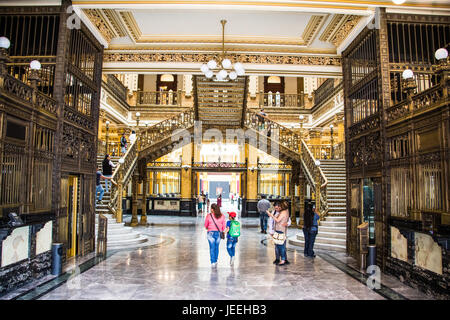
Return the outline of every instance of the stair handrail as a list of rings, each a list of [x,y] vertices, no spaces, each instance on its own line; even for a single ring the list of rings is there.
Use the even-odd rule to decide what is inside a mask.
[[[118,204],[119,192],[123,192],[122,188],[126,186],[136,166],[138,154],[137,141],[136,139],[130,146],[123,157],[124,162],[117,165],[115,169],[111,178],[112,183],[110,200],[108,204],[108,209],[116,216]]]
[[[287,148],[299,154],[301,152],[299,143],[300,139],[299,135],[290,129],[266,117],[260,115],[254,111],[247,108],[244,123],[244,125],[255,130],[259,132],[260,117],[264,117],[265,126],[270,127],[271,131],[271,137],[273,137],[275,130],[279,129],[279,138],[278,143]]]
[[[144,150],[151,146],[156,142],[162,140],[160,139],[166,138],[168,134],[172,134],[175,130],[180,129],[186,129],[193,126],[195,121],[194,114],[194,108],[191,108],[176,115],[164,120],[157,123],[144,130],[140,132],[140,151]]]
[[[316,165],[316,160],[307,145],[305,141],[301,138],[301,144],[302,148],[301,153],[301,162],[303,167],[306,174],[306,177],[311,186],[316,190],[320,189],[319,196],[319,201],[320,205],[318,209],[322,219],[328,212],[327,189],[328,180],[320,166]]]

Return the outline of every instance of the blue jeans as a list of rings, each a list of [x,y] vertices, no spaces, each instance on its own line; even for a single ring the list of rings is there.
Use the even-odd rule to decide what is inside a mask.
[[[104,190],[102,186],[101,185],[97,185],[96,188],[96,193],[97,201],[102,201],[103,196],[104,192]],[[100,193],[100,194],[97,198],[98,193]]]
[[[108,192],[109,190],[110,187],[111,189],[111,184],[110,179],[105,179],[105,192]],[[112,177],[112,175],[103,175],[106,177]]]
[[[260,221],[261,231],[266,231],[267,229],[268,217],[267,213],[263,212],[260,212]]]
[[[235,248],[238,241],[238,238],[232,237],[227,239],[227,250],[230,257],[234,257],[235,255]]]
[[[281,245],[275,245],[276,259],[282,260],[286,261],[287,260],[286,251],[286,241]],[[278,231],[274,231],[278,233],[284,233],[279,231]]]
[[[218,259],[219,252],[219,248],[220,240],[221,240],[219,231],[208,231],[207,234],[207,238],[209,243],[210,251],[210,257],[211,263],[216,263]]]
[[[315,254],[313,249],[316,236],[318,232],[319,231],[313,230],[308,230],[304,228],[303,227],[303,232],[305,241],[304,248],[304,256],[307,257],[313,257],[314,255]]]

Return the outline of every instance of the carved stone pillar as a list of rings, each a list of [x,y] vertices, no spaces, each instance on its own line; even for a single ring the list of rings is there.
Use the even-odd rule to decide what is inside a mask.
[[[138,206],[138,199],[137,201],[138,193],[138,177],[137,175],[133,175],[132,178],[132,217],[130,225],[131,226],[133,227],[138,226],[138,220],[137,216]]]

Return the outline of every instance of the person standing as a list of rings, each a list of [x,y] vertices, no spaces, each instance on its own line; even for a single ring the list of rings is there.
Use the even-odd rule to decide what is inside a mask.
[[[136,134],[134,130],[132,130],[132,132],[129,136],[130,145],[131,145],[135,142],[136,138]]]
[[[218,194],[220,195],[217,197],[217,204],[220,209],[222,205],[222,194]]]
[[[267,200],[265,195],[261,195],[261,200],[258,201],[257,206],[258,211],[260,216],[260,221],[261,233],[267,234],[267,224],[268,218],[267,211],[270,207],[271,205],[269,201]]]
[[[197,198],[198,202],[198,213],[204,214],[203,213],[203,203],[204,199],[202,194],[199,194]]]
[[[273,218],[275,222],[274,233],[278,233],[278,238],[284,240],[279,244],[275,243],[276,249],[278,252],[280,261],[277,265],[281,266],[287,264],[286,261],[287,260],[286,253],[287,226],[288,225],[289,215],[288,206],[286,200],[280,203],[280,212],[276,217],[274,214],[267,210],[268,215]]]
[[[225,232],[227,233],[227,250],[230,257],[230,265],[234,265],[235,255],[235,248],[238,241],[238,237],[240,236],[240,224],[236,219],[236,213],[234,212],[229,212],[229,219],[226,224],[226,228]]]
[[[217,267],[217,263],[219,252],[219,247],[220,241],[224,236],[224,231],[226,227],[225,216],[221,213],[220,209],[217,204],[211,204],[211,213],[207,215],[205,221],[204,225],[207,230],[207,237],[210,249],[210,257],[211,265],[213,268]]]
[[[127,145],[127,141],[125,136],[125,132],[124,131],[120,140],[121,150],[121,151],[123,155],[126,153]]]
[[[104,159],[102,163],[102,167],[103,175],[106,179],[105,182],[105,192],[109,192],[108,180],[110,180],[112,176],[113,172],[113,168],[116,167],[112,162],[110,158],[109,154],[106,154]]]
[[[318,231],[318,224],[320,217],[315,206],[313,206],[311,210],[305,210],[304,215],[304,219],[303,232],[305,241],[304,248],[304,257],[314,258],[315,254],[313,249],[315,241]]]

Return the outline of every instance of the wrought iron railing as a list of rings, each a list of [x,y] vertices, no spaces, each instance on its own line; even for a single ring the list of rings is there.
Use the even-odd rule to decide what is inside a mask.
[[[167,91],[138,91],[136,100],[137,106],[159,105],[162,106],[181,106],[182,98],[182,90],[174,91],[171,90]]]
[[[280,124],[260,115],[256,112],[247,109],[244,121],[244,125],[249,128],[253,129],[261,133],[263,133],[273,140],[276,139],[279,144],[297,153],[301,152],[299,143],[300,139],[299,135],[294,132],[288,128],[283,126]]]
[[[334,84],[335,79],[334,78],[330,78],[326,80],[314,91],[314,105],[318,105],[329,98],[331,96],[333,96],[333,92],[335,87]]]
[[[158,141],[168,137],[175,133],[175,130],[182,129],[186,129],[192,127],[194,124],[195,119],[194,116],[194,109],[192,108],[156,124],[144,130],[139,134],[140,144],[140,150],[144,150],[151,146]]]
[[[110,202],[107,204],[109,209],[115,216],[118,212],[119,202],[120,196],[120,192],[122,192],[124,187],[127,185],[137,164],[138,148],[137,140],[131,144],[126,153],[123,157],[124,162],[118,164],[112,175],[112,183]]]
[[[233,162],[194,162],[192,167],[197,169],[202,168],[206,169],[211,168],[240,169],[246,169],[247,167],[247,163]]]
[[[315,191],[317,200],[317,191],[319,191],[319,210],[321,217],[325,216],[328,212],[327,191],[327,187],[328,181],[321,168],[316,165],[316,160],[303,139],[301,141],[301,162],[304,169],[306,178]]]
[[[55,117],[57,116],[57,102],[52,98],[48,96],[28,85],[10,75],[5,73],[0,79],[0,89],[4,94],[9,94],[26,102],[33,106],[37,110],[44,111],[48,113]]]
[[[255,130],[260,134],[264,134],[268,136],[268,138],[282,146],[296,153],[305,172],[309,183],[316,191],[316,199],[319,198],[319,211],[322,217],[328,213],[327,190],[328,181],[320,167],[316,165],[316,160],[303,139],[293,131],[267,118],[264,118],[255,112],[247,109],[244,124],[244,125]]]
[[[106,77],[106,83],[115,94],[124,101],[126,102],[127,100],[127,91],[128,91],[127,87],[123,85],[121,81],[111,74],[107,74]]]
[[[264,93],[260,92],[259,97],[259,107],[286,107],[297,108],[304,107],[304,94],[286,94],[277,92],[273,93],[272,92]]]
[[[427,108],[432,107],[437,105],[441,102],[449,101],[448,92],[446,97],[445,95],[444,87],[440,84],[412,96],[411,99],[404,100],[393,106],[387,109],[387,121],[390,122],[401,119],[403,117],[412,115],[417,112],[421,112]]]
[[[176,168],[180,169],[182,165],[182,162],[164,161],[154,161],[147,164],[148,169],[149,168]]]

